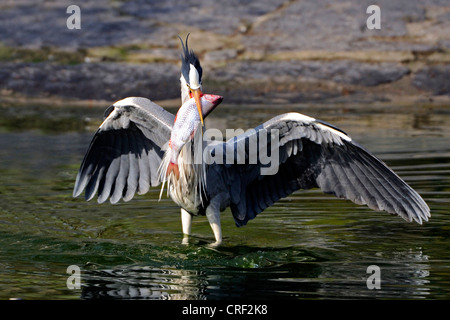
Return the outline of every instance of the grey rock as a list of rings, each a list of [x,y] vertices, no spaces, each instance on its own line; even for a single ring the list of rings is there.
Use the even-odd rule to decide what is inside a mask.
[[[287,0],[234,0],[224,1],[202,0],[171,0],[167,1],[145,0],[85,0],[79,3],[81,10],[81,30],[70,30],[66,28],[67,6],[74,3],[63,1],[16,0],[0,3],[0,45],[40,50],[47,47],[62,51],[86,52],[86,48],[110,47],[127,48],[129,61],[155,62],[143,64],[100,62],[64,66],[50,61],[34,63],[0,62],[0,89],[25,94],[113,100],[132,95],[143,95],[155,100],[179,97],[179,42],[177,35],[198,32],[197,43],[203,34],[206,39],[199,50],[205,69],[204,79],[206,91],[218,90],[217,94],[226,93],[238,102],[240,97],[250,97],[256,101],[266,100],[270,96],[288,101],[334,99],[352,92],[353,97],[363,98],[364,94],[379,85],[388,84],[395,86],[398,80],[410,76],[411,82],[402,82],[411,93],[418,88],[434,94],[448,94],[449,65],[445,63],[445,55],[450,46],[448,0],[380,0],[375,3],[381,7],[381,30],[366,29],[367,7],[374,2],[370,0],[325,0],[309,1]],[[336,52],[394,52],[417,58],[424,67],[413,74],[409,67],[411,61],[374,63],[352,60],[333,60],[307,61],[271,61],[291,52],[305,51]],[[436,66],[427,66],[426,57],[438,52],[441,60],[431,62]],[[376,100],[379,92],[366,95]],[[208,51],[208,42],[212,39],[215,44]],[[86,62],[101,58],[86,56]]]
[[[203,60],[206,62],[216,62],[230,60],[236,58],[238,54],[237,55],[237,50],[233,49],[225,49],[227,50],[222,50],[212,51],[205,53]]]
[[[429,91],[436,95],[450,95],[450,65],[436,65],[434,66],[426,67],[418,71],[414,76],[413,81],[413,85],[420,89],[424,90]]]
[[[343,1],[321,0],[319,1],[294,1],[289,5],[283,8],[279,13],[267,18],[263,23],[255,25],[247,39],[247,45],[250,50],[264,48],[269,52],[292,50],[320,50],[331,51],[364,50],[411,50],[420,51],[429,50],[432,46],[426,43],[420,43],[404,41],[395,41],[389,40],[395,37],[403,37],[407,35],[407,22],[420,22],[426,20],[426,12],[424,2],[417,0],[413,1],[403,0],[394,1],[382,0],[375,2],[381,9],[381,30],[369,30],[366,26],[366,21],[369,16],[366,12],[368,6],[375,3],[369,0],[359,1]],[[435,1],[426,1],[427,6],[443,5],[443,1]]]
[[[399,80],[410,72],[408,68],[396,63],[366,63],[347,60],[324,62],[316,61],[278,61],[274,62],[260,61],[243,61],[227,64],[227,66],[213,71],[211,77],[225,81],[238,81],[242,82],[252,80],[272,82],[295,82],[299,77],[325,80],[340,83],[344,83],[365,86],[374,86]]]
[[[23,1],[16,5],[6,6],[0,10],[0,42],[6,45],[33,48],[40,48],[44,46],[56,47],[71,50],[82,48],[133,44],[151,41],[155,44],[163,45],[165,40],[160,38],[161,35],[168,35],[165,33],[173,28],[162,28],[153,21],[144,19],[140,20],[132,16],[124,15],[107,0],[91,1],[84,1],[79,4],[81,12],[81,29],[68,29],[66,23],[70,15],[65,12],[70,3],[60,1],[56,2],[42,1]]]
[[[179,82],[178,68],[171,64],[160,64],[138,65],[115,63],[89,63],[67,66],[45,62],[41,63],[4,63],[0,64],[0,86],[5,89],[31,96],[59,96],[73,98],[107,100],[114,101],[129,96],[144,96],[154,100],[174,98],[180,96],[179,86],[175,85]]]
[[[140,19],[148,19],[164,23],[172,23],[183,24],[192,28],[197,28],[226,35],[231,35],[240,30],[242,23],[251,23],[260,16],[277,9],[286,0],[265,0],[261,1],[245,0],[212,1],[210,0],[174,0],[168,1],[148,0],[137,0],[133,1],[126,1],[120,6],[120,10],[127,14]]]

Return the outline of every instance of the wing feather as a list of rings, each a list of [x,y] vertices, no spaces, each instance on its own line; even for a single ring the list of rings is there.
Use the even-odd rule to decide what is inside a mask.
[[[157,171],[162,158],[165,145],[170,138],[170,132],[175,118],[172,114],[145,98],[131,97],[119,101],[104,111],[105,119],[95,134],[89,146],[79,170],[73,192],[74,197],[78,196],[85,190],[85,200],[90,200],[98,193],[98,202],[103,204],[109,197],[110,203],[115,203],[122,199],[129,201],[134,197],[135,193],[142,194],[148,192],[150,186],[156,186],[160,183]]]
[[[259,157],[256,164],[252,164],[249,158],[250,153],[248,144],[245,145],[245,164],[211,164],[223,170],[224,184],[230,189],[230,206],[237,226],[244,225],[251,219],[278,200],[287,196],[298,189],[309,189],[319,187],[322,191],[361,205],[365,205],[374,210],[383,210],[400,216],[408,221],[414,220],[419,223],[431,216],[428,207],[419,194],[415,191],[381,161],[354,141],[343,131],[325,122],[296,113],[288,113],[274,118],[259,126],[251,133],[246,133],[219,145],[213,145],[211,149],[236,147],[237,143],[251,139],[265,130],[270,135],[273,130],[277,130],[279,137],[278,146],[271,145],[272,152],[279,152],[277,171],[274,175],[263,175],[261,169],[265,166]],[[258,149],[268,146],[260,145],[265,139],[258,139]],[[235,160],[239,157],[235,151]]]
[[[123,201],[130,201],[133,197],[137,190],[138,185],[139,181],[139,163],[138,156],[140,151],[137,147],[137,140],[139,140],[139,135],[136,135],[134,130],[128,132],[128,139],[131,152],[128,154],[129,158],[129,171],[126,184],[126,189],[123,193]]]

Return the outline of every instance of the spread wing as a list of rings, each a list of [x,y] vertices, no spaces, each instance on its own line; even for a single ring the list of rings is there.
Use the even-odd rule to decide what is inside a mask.
[[[136,193],[143,194],[147,192],[151,186],[156,186],[160,184],[157,171],[163,155],[163,148],[170,138],[170,134],[174,120],[174,115],[147,99],[138,97],[131,97],[116,102],[105,111],[105,118],[92,139],[78,173],[74,187],[73,196],[78,197],[85,188],[85,199],[90,201],[98,192],[98,202],[101,203],[110,198],[111,203],[115,203],[122,198],[126,201],[131,200]]]
[[[381,161],[353,140],[341,130],[325,122],[296,113],[289,113],[275,117],[251,131],[235,137],[224,143],[212,144],[209,151],[209,157],[217,157],[217,153],[223,154],[224,164],[213,163],[210,168],[221,174],[224,187],[229,194],[230,206],[237,226],[244,225],[251,219],[278,200],[299,189],[319,188],[324,192],[367,206],[374,210],[383,210],[402,217],[406,220],[421,223],[430,216],[430,210],[419,194],[415,191]],[[206,184],[219,184],[218,179],[210,175]],[[226,161],[225,154],[232,159],[234,164]]]

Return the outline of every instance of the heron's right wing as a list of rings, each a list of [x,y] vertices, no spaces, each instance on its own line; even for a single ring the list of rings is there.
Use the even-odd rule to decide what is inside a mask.
[[[105,111],[105,118],[95,134],[90,144],[79,170],[74,187],[73,196],[77,198],[85,188],[85,200],[91,200],[98,191],[98,202],[102,203],[109,198],[113,204],[123,198],[125,202],[131,200],[136,193],[143,194],[147,192],[151,186],[156,186],[160,184],[157,171],[164,153],[162,149],[169,140],[171,131],[174,121],[174,115],[146,98],[130,97],[115,103]]]
[[[408,221],[416,220],[419,224],[430,216],[430,209],[418,193],[409,186],[380,160],[354,141],[341,130],[325,122],[297,113],[289,113],[275,117],[256,128],[233,138],[225,143],[210,144],[207,154],[210,163],[207,182],[209,191],[216,188],[217,192],[224,192],[228,194],[231,209],[237,225],[243,225],[273,203],[299,189],[320,188],[323,192],[333,194],[338,197],[347,199],[359,204],[365,204],[374,210],[383,210],[401,217]],[[223,183],[218,179],[221,175]]]

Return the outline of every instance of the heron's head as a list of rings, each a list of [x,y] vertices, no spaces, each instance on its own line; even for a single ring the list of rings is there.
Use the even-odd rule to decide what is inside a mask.
[[[200,99],[203,94],[202,91],[202,68],[199,60],[193,50],[189,50],[188,43],[189,33],[186,38],[185,43],[179,36],[182,46],[183,52],[181,56],[182,65],[181,66],[181,78],[180,76],[181,87],[182,103],[193,97],[195,100],[202,124],[203,126],[203,121],[201,99]]]

